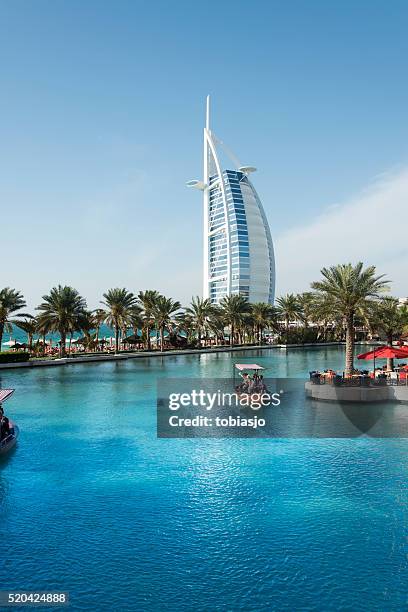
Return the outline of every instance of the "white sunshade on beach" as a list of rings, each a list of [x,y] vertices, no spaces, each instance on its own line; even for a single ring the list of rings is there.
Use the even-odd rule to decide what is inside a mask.
[[[1,389],[0,392],[0,403],[4,402],[7,399],[14,393],[14,389]]]
[[[256,364],[235,364],[235,368],[241,371],[246,370],[264,370],[264,368],[263,367]]]
[[[154,335],[155,336],[151,336],[151,342],[156,342],[156,341],[160,342],[160,336]],[[165,331],[164,333],[164,337],[166,340],[169,336],[169,332]]]
[[[16,342],[17,344],[16,340],[10,339],[9,341],[1,343],[5,346],[15,346]]]

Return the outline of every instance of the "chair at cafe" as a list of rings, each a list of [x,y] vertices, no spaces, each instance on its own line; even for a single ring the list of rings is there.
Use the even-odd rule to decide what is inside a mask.
[[[394,385],[398,384],[398,381],[399,377],[397,372],[389,372],[389,379],[391,384]]]
[[[342,375],[338,374],[336,374],[333,379],[333,385],[336,386],[341,386],[343,383],[343,379]]]

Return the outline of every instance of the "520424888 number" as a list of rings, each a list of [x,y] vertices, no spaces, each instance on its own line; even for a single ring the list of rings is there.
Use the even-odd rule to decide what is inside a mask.
[[[69,602],[69,594],[66,592],[38,591],[0,591],[0,606],[6,606],[10,607],[15,606],[50,606],[67,605]]]

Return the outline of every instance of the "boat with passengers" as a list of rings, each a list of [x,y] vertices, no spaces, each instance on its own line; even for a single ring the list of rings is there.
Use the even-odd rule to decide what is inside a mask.
[[[234,366],[234,381],[235,391],[240,395],[268,394],[268,391],[263,376],[260,372],[264,371],[265,368],[257,364],[252,363],[248,364],[236,363]],[[237,371],[242,380],[239,384],[235,385],[235,377]]]
[[[0,392],[0,456],[9,452],[15,445],[17,441],[19,433],[19,429],[16,424],[11,421],[4,413],[3,404],[14,393],[14,389],[1,389]]]

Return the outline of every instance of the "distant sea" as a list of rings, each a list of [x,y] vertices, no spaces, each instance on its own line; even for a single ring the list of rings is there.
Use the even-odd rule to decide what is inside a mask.
[[[21,343],[27,342],[27,334],[23,331],[13,324],[13,330],[11,334],[6,332],[3,334],[2,345],[1,350],[8,350],[8,346],[4,344],[11,339]],[[99,330],[99,338],[109,338],[114,336],[114,330],[109,327],[105,325],[102,325]],[[51,341],[53,345],[57,343],[60,339],[60,334],[56,333],[51,333],[46,335],[46,340]],[[82,336],[81,332],[75,332],[73,335],[73,340]],[[34,341],[43,337],[38,335],[34,335]]]

